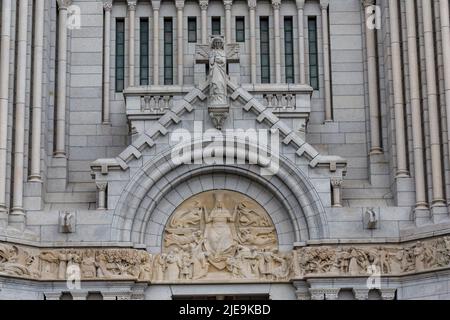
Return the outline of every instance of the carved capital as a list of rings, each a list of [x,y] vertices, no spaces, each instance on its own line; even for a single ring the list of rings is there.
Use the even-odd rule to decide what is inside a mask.
[[[253,10],[256,9],[257,4],[257,0],[248,0],[247,3],[248,3],[248,7]]]
[[[396,289],[389,288],[387,289],[381,289],[381,294],[382,300],[394,300],[395,298]]]
[[[274,10],[279,10],[281,5],[281,0],[272,0],[272,5]]]
[[[105,11],[111,11],[113,6],[113,0],[104,0],[103,3],[103,7]]]
[[[201,8],[201,10],[206,10],[208,9],[209,1],[210,0],[199,0],[199,4]]]
[[[353,289],[354,296],[356,300],[368,300],[369,289]]]
[[[302,9],[304,8],[305,0],[296,0],[296,4],[298,9]]]
[[[371,6],[375,4],[375,0],[361,0],[363,7],[365,8],[369,6]]]
[[[153,1],[155,0],[151,0],[152,7],[154,11],[158,11],[160,8],[161,1],[157,0]]]
[[[342,178],[337,177],[335,178],[331,178],[331,184],[334,190],[335,187],[336,188],[340,188],[342,186],[343,180]]]
[[[225,0],[223,1],[225,9],[226,10],[231,10],[232,4],[233,4],[233,0]]]
[[[178,10],[182,10],[183,9],[185,5],[185,1],[183,0],[176,0],[175,3],[175,5]]]
[[[96,182],[97,189],[101,192],[107,191],[106,190],[106,189],[108,185],[108,183],[106,182]]]
[[[320,4],[321,10],[327,10],[329,6],[329,0],[320,0]]]
[[[136,9],[137,4],[137,0],[127,0],[128,10],[131,11],[135,11]]]
[[[311,300],[324,300],[325,298],[325,293],[323,289],[309,289]]]
[[[325,295],[325,300],[336,300],[338,299],[338,295],[340,290],[339,288],[331,288],[329,289],[325,289],[323,290]]]
[[[57,0],[58,4],[59,11],[60,10],[67,10],[69,6],[73,5],[72,4],[72,0]]]

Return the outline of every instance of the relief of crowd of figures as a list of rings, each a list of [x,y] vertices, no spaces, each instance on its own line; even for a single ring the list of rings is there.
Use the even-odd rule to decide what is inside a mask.
[[[394,246],[371,247],[367,246],[323,246],[299,248],[290,253],[281,253],[276,251],[254,251],[242,248],[236,260],[242,259],[240,263],[235,261],[231,265],[241,265],[228,271],[231,279],[259,282],[272,282],[323,276],[368,276],[367,270],[371,266],[376,266],[384,276],[425,272],[450,267],[450,236]],[[5,243],[0,243],[0,276],[40,280],[64,280],[69,266],[77,266],[81,273],[81,280],[130,280],[146,282],[166,282],[175,283],[189,281],[195,282],[200,279],[214,280],[215,273],[209,271],[210,263],[206,260],[196,260],[186,253],[174,251],[153,256],[145,251],[134,249],[99,249],[95,248],[59,249],[41,249]],[[200,269],[204,273],[197,273]],[[217,280],[224,279],[219,276]]]
[[[197,195],[187,200],[175,210],[169,219],[165,228],[161,253],[152,254],[144,250],[125,248],[85,248],[45,249],[5,243],[0,243],[0,275],[41,280],[66,280],[70,269],[72,276],[77,269],[81,280],[132,280],[141,282],[164,283],[207,282],[287,282],[294,279],[325,276],[365,276],[376,271],[382,275],[399,275],[450,267],[450,235],[427,240],[405,243],[401,245],[371,245],[309,246],[296,248],[289,252],[280,252],[276,228],[267,212],[259,203],[240,193],[229,191],[209,191]]]

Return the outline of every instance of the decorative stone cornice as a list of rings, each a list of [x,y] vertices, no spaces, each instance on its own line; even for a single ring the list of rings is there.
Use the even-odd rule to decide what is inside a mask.
[[[248,3],[248,7],[253,10],[256,9],[257,4],[257,0],[248,0],[247,3]]]
[[[206,10],[208,9],[209,1],[210,0],[199,0],[199,4],[201,8],[201,10]]]
[[[281,0],[272,0],[272,6],[274,10],[279,10],[281,5]]]
[[[127,0],[127,4],[129,12],[130,11],[135,11],[136,9],[137,4],[137,0]]]
[[[113,6],[113,0],[104,0],[103,3],[103,7],[105,11],[111,11]]]
[[[73,5],[72,4],[72,0],[57,0],[58,5],[58,9],[61,10],[67,10],[69,6]]]

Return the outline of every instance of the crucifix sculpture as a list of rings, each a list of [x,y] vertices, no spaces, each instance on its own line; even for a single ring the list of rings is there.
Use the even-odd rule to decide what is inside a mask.
[[[222,129],[224,122],[228,116],[229,112],[229,105],[227,87],[227,82],[229,78],[227,71],[227,63],[239,63],[239,44],[224,44],[224,40],[222,36],[212,36],[210,45],[196,45],[196,64],[207,64],[209,67],[208,81],[209,85],[208,110],[212,120],[215,126],[218,130]]]

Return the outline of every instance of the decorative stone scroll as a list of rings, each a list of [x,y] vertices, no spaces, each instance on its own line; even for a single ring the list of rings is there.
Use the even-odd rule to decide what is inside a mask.
[[[239,193],[230,191],[212,191],[197,195],[183,203],[174,213],[170,219],[165,231],[163,254],[156,257],[153,278],[155,282],[192,281],[222,281],[226,280],[243,281],[287,281],[291,273],[291,254],[279,252],[276,232],[272,222],[266,211],[255,201]]]

